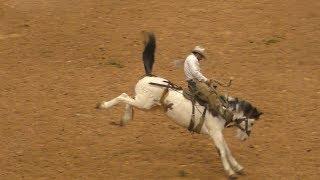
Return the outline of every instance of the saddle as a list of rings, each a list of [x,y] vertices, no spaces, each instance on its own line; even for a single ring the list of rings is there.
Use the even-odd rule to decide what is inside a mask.
[[[195,95],[188,89],[183,89],[183,96],[187,99],[191,101],[193,101],[198,102],[201,106],[205,106],[209,103],[199,98]]]

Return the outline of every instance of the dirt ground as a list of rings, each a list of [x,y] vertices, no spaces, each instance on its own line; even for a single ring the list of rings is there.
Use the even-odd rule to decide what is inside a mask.
[[[264,115],[256,124],[248,141],[241,142],[236,139],[234,129],[225,130],[226,139],[236,159],[245,167],[246,174],[239,179],[318,179],[320,174],[320,111],[320,0],[268,0],[252,1],[210,0],[198,1],[168,0],[164,1],[146,0],[135,1],[101,0],[82,1],[76,0],[1,0],[0,7],[0,179],[226,179],[221,162],[211,140],[205,135],[191,134],[185,129],[175,124],[159,110],[152,112],[135,111],[134,120],[124,127],[116,126],[123,112],[124,105],[108,110],[97,110],[93,108],[98,101],[111,99],[125,92],[132,95],[134,85],[144,73],[141,57],[143,48],[141,30],[155,31],[157,42],[156,62],[154,68],[154,73],[185,87],[183,69],[173,67],[173,61],[185,58],[195,45],[201,45],[207,48],[208,60],[202,64],[203,72],[209,77],[225,81],[230,77],[234,77],[234,84],[229,90],[229,94],[248,100],[263,111]]]

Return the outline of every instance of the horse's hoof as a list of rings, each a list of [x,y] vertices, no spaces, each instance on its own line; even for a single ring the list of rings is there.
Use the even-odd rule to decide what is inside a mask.
[[[228,179],[231,180],[237,179],[238,178],[236,174],[231,174],[233,175],[229,175]]]
[[[120,126],[120,124],[116,122],[111,122],[108,124],[115,126]]]
[[[125,126],[125,123],[121,120],[119,124],[119,126]]]
[[[240,175],[246,175],[245,170],[244,172],[244,168],[240,169],[235,172]]]
[[[101,109],[101,103],[99,102],[97,103],[96,104],[95,109]]]
[[[238,179],[237,175],[236,174],[233,174],[229,175],[229,179],[228,177],[229,180]]]

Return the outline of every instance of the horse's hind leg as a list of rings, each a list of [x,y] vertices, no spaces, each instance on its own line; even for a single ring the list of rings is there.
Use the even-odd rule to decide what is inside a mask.
[[[149,97],[147,97],[143,95],[136,95],[135,99],[131,98],[131,97],[124,93],[119,96],[109,101],[105,102],[105,101],[98,104],[97,107],[98,108],[102,108],[107,109],[120,103],[126,103],[124,115],[122,117],[120,123],[120,125],[125,125],[132,119],[133,115],[133,107],[135,107],[141,109],[149,109],[155,105],[155,103],[153,99]]]
[[[102,108],[107,109],[120,103],[124,103],[132,106],[137,108],[144,109],[150,109],[154,104],[154,103],[153,99],[141,95],[137,95],[134,99],[129,96],[125,93],[122,93],[121,95],[109,101],[105,101],[98,104],[97,107],[98,108]],[[129,106],[128,109],[130,108]]]
[[[127,94],[123,93],[121,95],[109,101],[104,101],[100,103],[97,104],[97,108],[100,109],[108,109],[112,107],[113,106],[118,105],[116,104],[120,103],[120,99],[127,98],[129,97],[130,98]]]

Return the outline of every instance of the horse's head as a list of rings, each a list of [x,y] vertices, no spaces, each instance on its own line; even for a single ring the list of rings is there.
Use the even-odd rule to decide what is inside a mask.
[[[263,113],[261,112],[249,102],[242,100],[237,99],[239,98],[233,98],[229,97],[228,100],[229,110],[231,110],[234,114],[236,118],[233,122],[234,126],[238,127],[237,133],[237,137],[241,140],[246,140],[250,135],[253,126],[256,120],[258,120]]]

